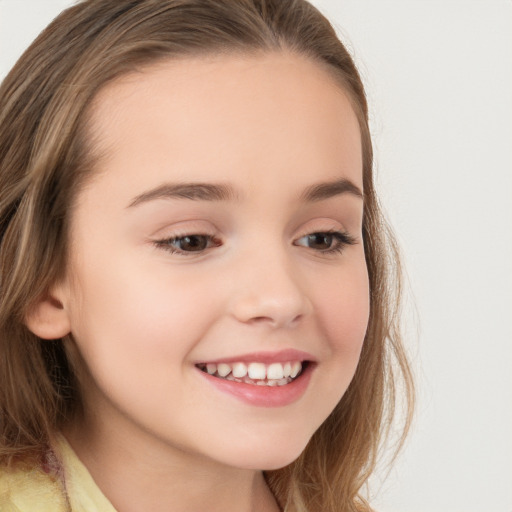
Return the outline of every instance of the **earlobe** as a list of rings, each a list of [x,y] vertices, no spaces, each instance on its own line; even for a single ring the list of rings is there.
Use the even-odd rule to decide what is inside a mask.
[[[70,333],[71,327],[69,316],[61,300],[57,299],[53,294],[49,293],[39,300],[30,308],[25,317],[25,324],[31,332],[43,339],[59,339]]]

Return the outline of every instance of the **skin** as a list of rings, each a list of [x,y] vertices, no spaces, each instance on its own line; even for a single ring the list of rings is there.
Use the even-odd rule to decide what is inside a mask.
[[[363,199],[347,192],[317,201],[301,200],[304,190],[318,183],[347,179],[362,190],[361,143],[357,118],[344,91],[318,63],[285,52],[251,56],[222,56],[165,62],[121,79],[102,90],[94,102],[91,128],[104,156],[74,205],[70,230],[71,248],[67,273],[28,324],[41,335],[72,333],[86,369],[83,384],[86,417],[64,433],[106,496],[120,512],[151,511],[229,511],[278,510],[263,479],[262,470],[280,468],[294,460],[343,395],[355,372],[367,325],[369,308],[368,278],[361,235]],[[307,390],[297,401],[282,407],[252,406],[211,386],[194,366],[196,362],[292,348],[307,351],[316,362]],[[214,201],[159,197],[129,207],[138,196],[166,182],[222,183],[235,188],[237,198]],[[193,234],[209,235],[216,241],[203,251],[173,252],[155,242]],[[348,233],[355,241],[338,252],[327,252],[328,246],[312,246],[305,235],[335,230]]]

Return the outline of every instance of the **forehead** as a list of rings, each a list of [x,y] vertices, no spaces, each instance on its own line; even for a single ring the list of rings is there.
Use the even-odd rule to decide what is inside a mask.
[[[324,66],[304,57],[284,52],[252,55],[218,55],[163,61],[125,76],[105,87],[97,96],[93,104],[89,127],[104,156],[100,169],[106,168],[119,174],[129,169],[140,169],[139,177],[142,182],[154,171],[156,180],[163,172],[172,172],[174,180],[209,180],[213,178],[230,181],[234,177],[244,176],[255,181],[261,178],[261,169],[275,171],[270,173],[277,180],[283,165],[294,167],[298,178],[310,179],[320,167],[329,175],[322,178],[347,177],[362,186],[362,161],[359,123],[347,95],[340,84]]]

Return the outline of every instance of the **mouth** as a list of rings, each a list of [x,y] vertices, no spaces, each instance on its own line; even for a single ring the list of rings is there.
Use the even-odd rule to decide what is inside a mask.
[[[201,363],[194,365],[201,371],[213,377],[223,380],[257,386],[264,386],[268,387],[285,386],[299,378],[309,365],[310,361],[299,361],[295,360],[282,363],[278,362],[267,364],[260,362],[238,362],[230,363],[226,362],[210,363]]]

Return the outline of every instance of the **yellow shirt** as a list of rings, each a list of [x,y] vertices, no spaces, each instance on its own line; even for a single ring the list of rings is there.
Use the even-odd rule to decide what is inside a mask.
[[[0,512],[116,512],[113,506],[101,492],[85,467],[78,458],[64,437],[59,436],[54,449],[61,464],[63,477],[45,473],[42,469],[38,468],[22,471],[14,471],[0,470]]]

